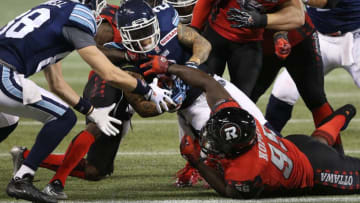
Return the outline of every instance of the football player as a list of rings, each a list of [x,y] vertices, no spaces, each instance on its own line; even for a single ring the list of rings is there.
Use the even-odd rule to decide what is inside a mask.
[[[103,78],[113,86],[119,88],[142,95],[155,102],[159,107],[164,105],[166,100],[172,101],[161,89],[155,89],[140,80],[135,79],[125,72],[115,67],[95,46],[94,36],[97,30],[97,24],[96,20],[99,13],[105,5],[107,1],[99,0],[77,0],[69,1],[56,0],[43,3],[22,14],[0,29],[0,75],[1,79],[0,88],[0,111],[7,115],[32,118],[45,124],[39,133],[32,149],[9,183],[6,191],[9,196],[33,201],[48,202],[55,202],[55,199],[39,191],[32,183],[35,172],[40,164],[55,148],[76,123],[76,116],[68,105],[82,113],[103,132],[108,135],[115,135],[118,131],[111,122],[120,124],[120,120],[110,117],[108,114],[116,105],[104,108],[94,108],[89,101],[78,96],[76,92],[66,83],[62,75],[60,61],[71,52],[76,49],[82,58]],[[27,78],[38,71],[44,71],[50,90],[60,98],[41,88]],[[13,120],[18,119],[14,116]]]
[[[314,194],[352,194],[359,193],[359,177],[360,159],[343,155],[332,148],[341,130],[345,129],[356,113],[355,107],[349,104],[342,107],[326,118],[326,121],[309,136],[303,135],[290,135],[285,138],[278,136],[270,129],[263,125],[248,112],[240,107],[220,84],[203,72],[176,64],[159,66],[153,63],[152,71],[158,73],[165,73],[177,75],[188,84],[203,89],[206,94],[207,101],[211,109],[211,116],[202,129],[201,134],[201,152],[196,145],[191,136],[184,136],[180,145],[181,153],[200,173],[215,191],[226,197],[244,199],[274,196]],[[219,160],[222,170],[218,170],[208,166],[203,161],[204,155],[212,155],[211,158]]]
[[[326,74],[338,67],[342,67],[349,72],[353,79],[355,84],[360,88],[359,61],[356,59],[360,58],[359,53],[360,41],[358,37],[360,26],[360,20],[353,15],[360,15],[360,4],[356,1],[340,1],[338,4],[330,3],[326,9],[322,9],[307,7],[308,13],[318,31],[317,32],[319,39],[320,51],[323,64],[323,73]],[[299,97],[299,92],[297,91],[297,87],[287,71],[283,71],[278,77],[274,85],[267,109],[266,117],[273,123],[274,128],[280,130],[285,126],[286,122],[290,119],[293,106]],[[307,3],[307,5],[316,6],[315,2],[321,2],[312,0]],[[348,12],[347,8],[351,8],[352,12]],[[315,86],[311,86],[311,89],[318,88]],[[336,7],[331,9],[331,5]],[[286,85],[287,88],[282,88]]]
[[[58,171],[44,191],[60,199],[68,198],[63,190],[66,178],[70,173],[70,175],[90,180],[98,180],[112,173],[114,159],[122,137],[126,134],[131,113],[128,110],[128,102],[142,116],[153,116],[158,114],[154,105],[146,104],[140,96],[132,95],[125,91],[116,90],[107,85],[97,74],[92,74],[84,91],[87,98],[97,106],[115,102],[119,104],[118,110],[110,113],[123,121],[122,126],[117,126],[121,131],[121,135],[114,137],[101,136],[95,139],[95,143],[93,138],[85,139],[80,139],[78,135],[69,147],[65,155],[51,155],[39,166]],[[174,80],[175,86],[173,89],[173,99],[178,102],[178,114],[181,136],[185,133],[190,135],[198,133],[208,117],[210,110],[206,102],[205,97],[199,89],[182,87],[185,86],[178,80]],[[138,15],[134,12],[130,15],[124,12],[136,9],[139,11],[145,10],[148,14],[146,18],[153,23],[148,25],[152,27],[160,27],[160,30],[154,29],[149,29],[150,31],[144,38],[156,38],[160,34],[160,39],[164,39],[177,25],[168,26],[174,21],[176,22],[176,12],[170,5],[166,4],[155,7],[153,14],[149,7],[140,1],[133,1],[123,5],[116,16],[124,20],[128,18],[135,21],[144,16]],[[174,61],[185,64],[187,59],[191,58],[191,52],[187,52],[178,44],[182,42],[196,44],[203,41],[201,39],[195,40],[199,34],[191,29],[183,32],[178,32],[166,46],[159,45],[160,53],[179,53],[184,52],[188,56],[179,59],[174,55],[167,55]],[[266,122],[260,111],[246,96],[233,85],[220,77],[215,77],[226,89],[234,95],[233,97],[256,116],[262,123]],[[14,158],[15,163],[20,163],[22,158],[28,156],[28,150],[17,148],[17,152]],[[116,22],[116,20],[109,20],[106,26],[109,28],[107,34],[98,33],[99,36],[113,36],[116,30],[112,31],[110,22]],[[90,146],[86,160],[82,159],[76,167],[77,162],[85,155]],[[182,184],[189,184],[190,176],[187,180],[177,181]],[[119,49],[106,50],[114,53],[121,52]],[[157,15],[158,24],[154,23],[155,12]],[[140,25],[133,26],[143,28],[146,26]],[[153,40],[148,40],[142,47]],[[170,18],[168,15],[175,16],[175,18]],[[202,51],[207,48],[202,49],[195,49]],[[185,100],[177,99],[179,98],[186,98]],[[191,62],[192,67],[196,67]],[[121,97],[124,93],[125,98]],[[158,16],[164,16],[162,19]],[[195,133],[192,129],[196,129]]]
[[[209,40],[213,48],[207,61],[208,71],[221,76],[224,72],[227,62],[230,77],[230,81],[234,84],[247,95],[250,96],[252,92],[262,66],[262,48],[261,44],[264,28],[283,30],[295,28],[304,24],[304,12],[302,4],[297,0],[261,1],[230,0],[226,1],[206,0],[198,0],[194,8],[191,26],[203,31],[204,37]],[[281,8],[280,12],[271,13],[274,8]],[[255,11],[255,9],[261,10],[261,13]]]

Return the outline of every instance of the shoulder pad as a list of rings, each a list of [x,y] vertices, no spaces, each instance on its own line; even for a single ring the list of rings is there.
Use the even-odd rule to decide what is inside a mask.
[[[74,25],[94,36],[95,36],[97,29],[95,18],[91,10],[85,6],[83,5],[78,4],[76,5],[75,5],[73,10],[69,17],[69,21]]]

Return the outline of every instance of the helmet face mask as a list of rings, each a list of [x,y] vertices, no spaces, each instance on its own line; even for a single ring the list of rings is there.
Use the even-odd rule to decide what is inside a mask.
[[[158,44],[160,40],[160,30],[158,21],[157,17],[153,12],[151,7],[146,3],[142,1],[128,1],[121,5],[121,6],[116,13],[117,27],[120,32],[122,39],[122,43],[124,47],[133,52],[138,53],[145,53],[150,51],[154,49]]]
[[[173,6],[177,11],[179,14],[180,22],[183,24],[190,24],[191,20],[192,20],[193,10],[197,1],[198,0],[163,0],[164,2],[169,4]]]
[[[254,119],[249,113],[244,110],[237,108],[230,107],[221,110],[210,117],[206,124],[203,128],[201,132],[201,146],[204,153],[213,154],[219,156],[223,156],[229,158],[234,158],[250,149],[256,141],[256,124]]]

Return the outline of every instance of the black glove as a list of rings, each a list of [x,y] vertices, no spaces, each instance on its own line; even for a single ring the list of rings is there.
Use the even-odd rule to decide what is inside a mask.
[[[259,11],[255,10],[242,10],[235,8],[230,8],[228,12],[227,13],[227,18],[229,21],[233,21],[237,23],[231,25],[231,27],[238,28],[261,28],[266,27],[267,23],[267,15],[265,14],[261,14]]]

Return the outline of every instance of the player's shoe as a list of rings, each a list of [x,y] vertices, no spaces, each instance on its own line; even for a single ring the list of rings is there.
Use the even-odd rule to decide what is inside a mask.
[[[43,193],[44,193],[53,197],[57,199],[58,200],[64,200],[68,199],[68,197],[64,191],[64,187],[63,187],[61,182],[58,180],[54,180],[54,181],[50,183],[43,189]]]
[[[344,125],[341,129],[341,131],[345,130],[353,117],[356,115],[356,107],[351,104],[347,104],[343,106],[334,111],[334,112],[323,120],[319,125],[320,126],[326,123],[336,116],[339,115],[344,115],[346,120],[345,121]]]
[[[22,199],[35,202],[53,203],[57,203],[57,202],[56,198],[55,198],[43,193],[39,190],[32,184],[33,180],[33,176],[29,174],[25,174],[23,178],[13,178],[8,185],[6,191],[9,196],[18,199]]]
[[[190,187],[194,185],[201,180],[202,180],[202,178],[197,169],[194,168],[187,162],[184,168],[180,170],[176,173],[176,180],[175,185],[178,187]]]
[[[10,151],[11,157],[12,155],[13,167],[13,177],[19,169],[22,164],[24,160],[24,155],[23,157],[24,151],[28,148],[24,147],[14,146]]]

